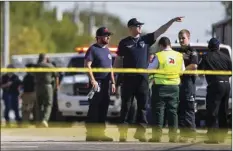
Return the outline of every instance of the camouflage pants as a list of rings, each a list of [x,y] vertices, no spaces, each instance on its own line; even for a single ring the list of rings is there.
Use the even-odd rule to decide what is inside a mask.
[[[52,109],[53,99],[53,88],[51,84],[46,84],[48,85],[40,85],[36,87],[36,92],[37,100],[36,107],[37,113],[37,117],[36,121],[45,121],[43,120],[47,121],[49,120]]]
[[[35,108],[36,98],[36,93],[34,92],[25,92],[24,94],[23,92],[22,99],[22,118],[24,122],[28,122],[30,119],[30,114],[33,114],[33,118],[35,118],[36,114],[35,116],[34,106]]]

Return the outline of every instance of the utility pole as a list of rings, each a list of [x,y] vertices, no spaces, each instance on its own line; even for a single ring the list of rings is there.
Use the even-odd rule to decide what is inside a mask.
[[[59,7],[57,7],[56,10],[56,17],[57,21],[60,21],[58,22],[62,21],[63,17],[63,13]]]
[[[79,20],[80,22],[79,14],[80,16],[79,4],[80,3],[76,2],[75,2],[74,6],[75,4],[74,9],[74,13],[73,11],[74,15],[74,19],[73,17],[74,20],[74,23],[77,24],[78,24]]]
[[[93,12],[94,10],[94,2],[91,2],[90,5],[89,20],[89,35],[92,36],[93,36],[93,31],[95,24],[95,17]]]
[[[84,31],[84,25],[82,21],[80,19],[80,7],[78,2],[75,2],[74,13],[73,11],[74,18],[75,19],[73,19],[75,24],[78,26],[78,30],[77,34],[79,35],[83,35]]]
[[[105,14],[107,14],[106,5],[107,2],[103,2],[103,23],[101,23],[105,26],[108,26],[108,16]]]
[[[9,48],[10,32],[10,23],[9,25],[10,19],[10,13],[9,8],[10,2],[8,1],[4,1],[3,8],[3,54],[1,59],[3,60],[3,67],[6,67],[9,63]]]

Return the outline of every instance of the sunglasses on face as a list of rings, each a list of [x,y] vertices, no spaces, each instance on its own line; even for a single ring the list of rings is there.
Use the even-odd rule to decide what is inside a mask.
[[[103,38],[108,37],[109,39],[110,35],[104,35],[102,36],[98,36],[96,37]]]
[[[139,25],[134,25],[129,27],[133,28],[131,27],[141,28],[143,26]]]

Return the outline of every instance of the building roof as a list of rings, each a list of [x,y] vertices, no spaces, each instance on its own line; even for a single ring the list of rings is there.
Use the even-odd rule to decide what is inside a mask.
[[[212,24],[212,26],[213,28],[227,24],[232,22],[232,18],[231,17],[227,17],[227,18],[216,23]]]

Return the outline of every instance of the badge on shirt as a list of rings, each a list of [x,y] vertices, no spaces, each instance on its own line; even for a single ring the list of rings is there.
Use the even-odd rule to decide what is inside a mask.
[[[145,45],[144,41],[140,41],[139,44],[143,49]]]
[[[111,54],[108,54],[108,57],[111,61],[112,57]]]
[[[125,47],[131,48],[135,45],[129,45]]]

